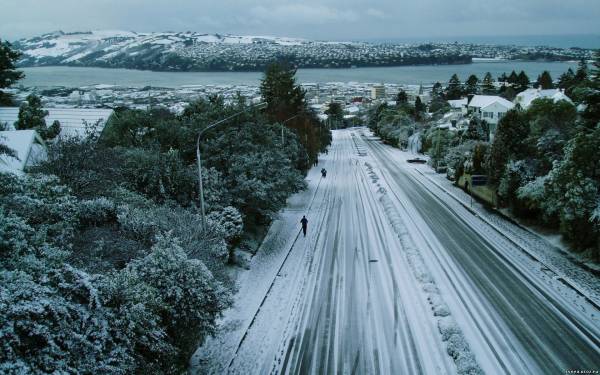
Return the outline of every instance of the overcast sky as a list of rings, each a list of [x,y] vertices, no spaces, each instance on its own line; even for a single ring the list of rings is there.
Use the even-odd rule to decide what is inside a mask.
[[[136,31],[194,31],[210,33],[287,36],[326,40],[356,40],[402,38],[430,38],[454,36],[577,34],[600,34],[600,0],[372,0],[368,1],[348,0],[302,1],[226,0],[0,0],[0,39],[14,40],[57,30],[70,31],[82,31],[96,29],[118,29]]]

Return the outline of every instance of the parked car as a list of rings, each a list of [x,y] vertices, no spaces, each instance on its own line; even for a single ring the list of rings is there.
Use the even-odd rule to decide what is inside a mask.
[[[426,160],[418,157],[415,158],[406,160],[409,163],[413,163],[422,164],[426,163]]]
[[[451,181],[455,181],[456,179],[456,171],[454,168],[448,167],[446,171],[446,178]]]

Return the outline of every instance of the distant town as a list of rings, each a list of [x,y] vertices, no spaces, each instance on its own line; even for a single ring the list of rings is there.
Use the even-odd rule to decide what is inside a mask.
[[[284,60],[300,68],[341,68],[422,65],[466,64],[478,59],[544,61],[567,61],[593,58],[593,50],[578,48],[561,48],[542,46],[533,47],[527,46],[471,44],[461,43],[420,43],[408,44],[316,41],[279,37],[221,35],[190,32],[139,33],[124,31],[90,31],[72,33],[56,32],[17,41],[12,44],[23,55],[18,63],[20,67],[57,65],[139,69],[161,71],[262,71],[273,60]]]

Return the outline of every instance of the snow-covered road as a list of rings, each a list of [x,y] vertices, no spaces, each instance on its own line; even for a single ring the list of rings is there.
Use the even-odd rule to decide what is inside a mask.
[[[221,335],[200,349],[192,372],[255,374],[273,373],[424,374],[548,374],[577,369],[600,370],[600,328],[597,309],[554,277],[547,276],[533,260],[463,207],[450,199],[405,161],[407,154],[383,145],[365,129],[335,130],[333,145],[317,167],[328,169],[327,178],[319,180],[316,170],[310,173],[309,191],[290,200],[290,205],[271,231],[261,252],[274,253],[271,271],[262,272],[254,284],[241,286],[235,307],[224,317]],[[295,229],[304,213],[309,218],[308,234],[305,238]]]

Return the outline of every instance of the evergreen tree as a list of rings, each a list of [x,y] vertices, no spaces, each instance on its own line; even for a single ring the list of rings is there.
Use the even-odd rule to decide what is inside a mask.
[[[589,75],[587,62],[583,59],[581,59],[578,64],[578,67],[575,74],[575,84],[579,84],[583,83],[588,80],[588,75]]]
[[[396,102],[398,105],[402,105],[407,103],[408,101],[408,96],[406,92],[404,90],[400,89],[396,97]]]
[[[260,86],[260,92],[263,99],[267,104],[266,112],[276,121],[282,121],[300,112],[306,108],[305,101],[305,91],[297,84],[295,79],[296,69],[287,63],[273,63],[267,67]]]
[[[568,69],[568,70],[559,77],[559,80],[558,87],[565,90],[571,87],[573,84],[575,78],[575,74],[571,68]]]
[[[514,100],[517,94],[516,90],[511,86],[508,86],[503,89],[500,95],[501,96],[506,99],[510,101]]]
[[[58,121],[54,121],[50,127],[46,126],[45,118],[48,114],[48,111],[43,110],[41,100],[36,94],[31,94],[26,98],[26,102],[22,103],[19,109],[18,119],[15,123],[15,128],[18,130],[32,129],[37,131],[40,136],[44,139],[54,139],[60,132],[60,125]]]
[[[523,91],[527,89],[530,83],[529,77],[528,77],[524,71],[521,71],[518,76],[517,79],[517,91],[519,92]]]
[[[482,89],[483,93],[487,95],[494,94],[496,91],[493,78],[490,72],[487,72],[484,77],[482,83]]]
[[[460,99],[463,93],[463,90],[461,82],[457,74],[455,74],[450,78],[449,83],[447,89],[446,99],[451,100],[453,100]]]
[[[432,90],[432,98],[433,100],[437,100],[444,99],[443,96],[443,90],[442,86],[440,82],[437,82],[433,85]]]
[[[479,80],[477,76],[473,74],[469,76],[469,77],[465,83],[465,90],[467,94],[477,94],[478,90],[478,86]]]
[[[509,160],[520,159],[527,150],[527,138],[529,134],[529,125],[525,114],[521,111],[511,110],[501,119],[498,125],[490,151],[488,163],[489,176],[490,182],[494,184],[499,182],[505,170],[505,166]]]
[[[498,78],[498,82],[502,82],[504,83],[508,81],[508,75],[507,77],[506,73],[502,73]]]
[[[327,109],[324,113],[328,116],[328,120],[335,128],[339,128],[342,123],[343,125],[344,117],[344,113],[341,104],[337,102],[330,102]]]
[[[272,63],[266,70],[260,86],[261,97],[267,103],[266,114],[270,120],[276,122],[285,122],[285,126],[295,131],[308,155],[307,167],[311,165],[317,160],[319,152],[323,151],[329,143],[330,133],[319,120],[314,113],[309,110],[305,100],[305,91],[295,82],[296,69],[287,63]]]
[[[551,77],[550,73],[546,70],[544,71],[543,71],[541,75],[538,76],[536,84],[536,87],[539,88],[546,90],[547,89],[551,89],[554,87],[552,78]]]
[[[2,89],[10,87],[13,84],[24,77],[23,72],[15,70],[15,64],[21,55],[18,51],[13,50],[11,45],[9,42],[0,40],[0,105],[10,105],[12,101],[10,95],[4,93]]]
[[[512,85],[516,85],[518,82],[518,77],[517,73],[513,70],[506,80],[506,82],[507,82]]]
[[[415,110],[415,120],[419,120],[422,119],[422,114],[425,112],[426,108],[426,107],[422,102],[419,96],[417,96],[415,100],[415,106],[414,104]]]

